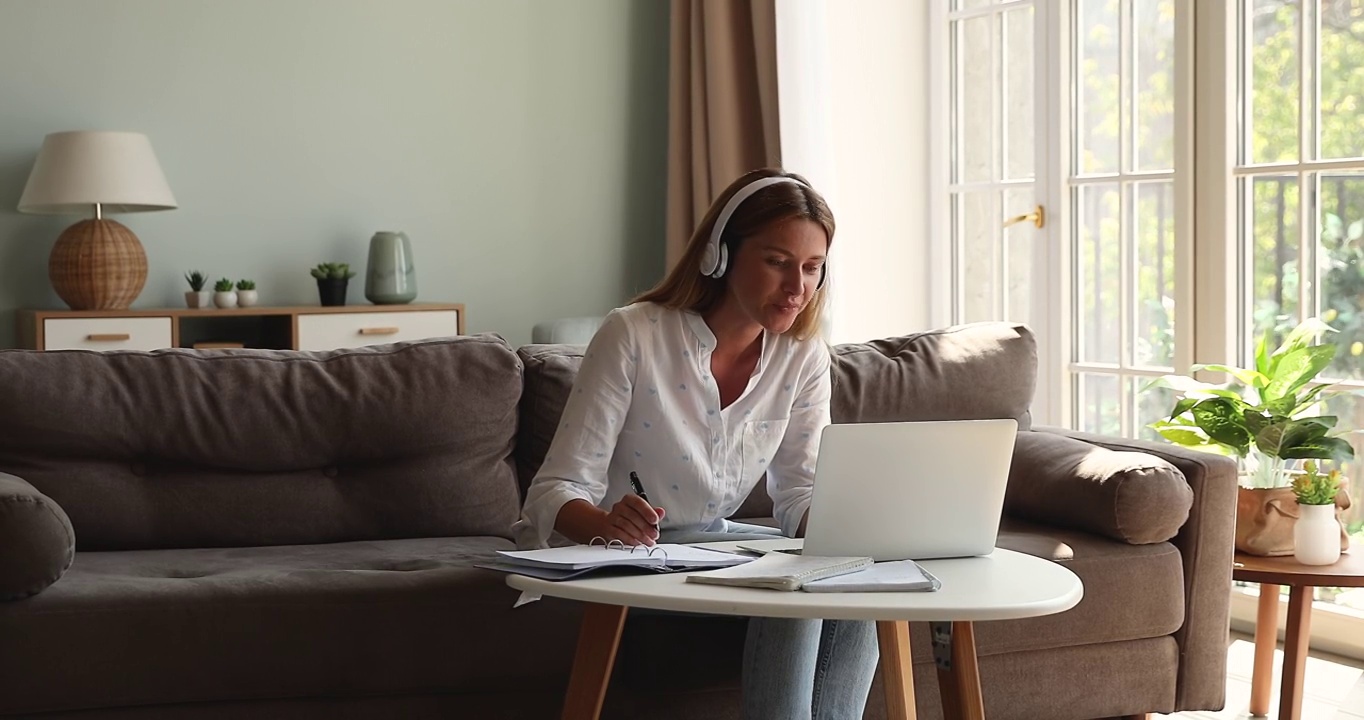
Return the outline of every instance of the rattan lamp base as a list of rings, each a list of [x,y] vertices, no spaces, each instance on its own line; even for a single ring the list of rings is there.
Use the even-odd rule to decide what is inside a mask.
[[[123,224],[108,219],[87,219],[68,227],[56,241],[49,258],[49,274],[52,285],[58,296],[74,310],[127,309],[143,289],[147,275],[146,255],[136,235]]]

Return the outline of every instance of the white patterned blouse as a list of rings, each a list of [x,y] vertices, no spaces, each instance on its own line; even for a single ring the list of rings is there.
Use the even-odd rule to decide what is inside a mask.
[[[652,504],[666,509],[662,530],[720,530],[766,471],[775,514],[784,535],[794,536],[809,505],[820,432],[828,423],[831,388],[829,349],[820,338],[805,341],[764,331],[761,356],[745,390],[730,406],[721,409],[718,388],[709,366],[716,338],[699,314],[665,308],[653,303],[637,303],[611,312],[589,345],[546,459],[529,489],[520,519],[512,527],[519,548],[533,548],[568,542],[552,530],[562,505],[579,497],[607,510],[630,490],[629,472],[636,471]]]

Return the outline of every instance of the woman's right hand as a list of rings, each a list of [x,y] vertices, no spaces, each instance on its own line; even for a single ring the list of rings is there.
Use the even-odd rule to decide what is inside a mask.
[[[651,546],[655,544],[659,536],[658,523],[665,515],[664,508],[651,506],[647,501],[637,495],[629,494],[622,497],[603,518],[602,530],[598,534],[607,540],[618,540],[628,545],[640,545]]]

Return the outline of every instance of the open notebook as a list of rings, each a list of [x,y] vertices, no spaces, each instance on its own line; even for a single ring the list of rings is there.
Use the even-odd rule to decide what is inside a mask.
[[[515,573],[550,580],[565,580],[604,570],[669,572],[686,569],[730,567],[753,561],[753,557],[680,544],[660,544],[651,547],[591,544],[524,551],[497,551],[504,558],[498,562],[476,564],[477,567]]]
[[[912,560],[873,563],[871,557],[828,557],[797,555],[779,551],[767,553],[759,559],[742,566],[706,571],[687,576],[687,582],[792,591],[799,590],[810,592],[855,592],[932,591],[940,588],[939,581]]]

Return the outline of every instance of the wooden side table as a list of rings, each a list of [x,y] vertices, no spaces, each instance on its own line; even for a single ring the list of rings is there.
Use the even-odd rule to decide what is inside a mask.
[[[1260,589],[1255,634],[1255,649],[1250,707],[1251,715],[1268,715],[1272,686],[1271,676],[1273,655],[1277,642],[1277,616],[1281,586],[1289,586],[1289,599],[1284,644],[1284,658],[1280,693],[1279,720],[1300,720],[1305,666],[1309,644],[1312,591],[1314,587],[1364,587],[1364,554],[1343,554],[1336,564],[1324,566],[1308,566],[1297,563],[1293,557],[1261,557],[1237,552],[1234,559],[1233,580],[1260,583]]]

